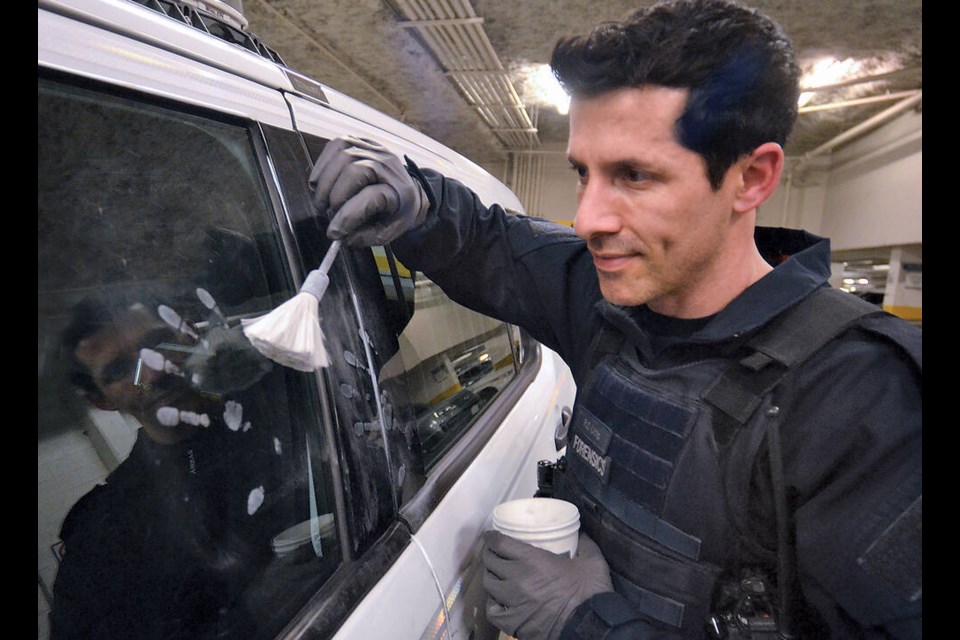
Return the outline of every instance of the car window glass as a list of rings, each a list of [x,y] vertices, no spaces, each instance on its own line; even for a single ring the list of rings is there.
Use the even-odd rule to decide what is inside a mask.
[[[380,378],[401,378],[413,408],[423,467],[428,473],[483,411],[490,402],[516,375],[517,364],[511,328],[504,323],[472,311],[450,300],[437,285],[420,273],[412,272],[399,262],[383,247],[375,247],[373,251],[387,299],[401,308],[406,316],[398,334],[399,350],[385,366]]]
[[[336,407],[341,423],[340,434],[346,459],[368,460],[362,472],[345,489],[348,494],[358,485],[382,486],[384,479],[376,474],[384,467],[374,463],[378,454],[390,470],[386,481],[392,489],[397,506],[407,505],[446,456],[492,404],[492,400],[516,378],[525,348],[520,332],[504,323],[472,311],[450,300],[438,286],[421,273],[412,272],[396,259],[389,247],[378,246],[367,249],[343,247],[331,283],[350,277],[355,296],[330,307],[330,314],[354,313],[363,338],[349,353],[331,348],[332,365],[324,372],[336,381],[353,373],[341,363],[362,360],[368,380],[355,379],[368,403],[367,419],[356,420],[357,407]],[[319,264],[325,250],[327,215],[316,215],[308,198],[290,209],[311,212],[295,228],[306,262]],[[286,172],[294,176],[289,187],[291,204],[302,191],[307,172],[298,164]],[[309,157],[318,158],[327,140],[305,135]]]
[[[144,103],[137,99],[41,78],[38,95],[38,549],[38,582],[42,598],[52,610],[51,623],[63,637],[212,638],[265,638],[274,636],[341,562],[328,444],[322,436],[317,377],[276,365],[256,352],[242,336],[241,321],[270,311],[295,293],[268,190],[261,177],[254,140],[248,127]]]
[[[369,250],[343,246],[331,264],[328,287],[319,304],[319,319],[329,363],[322,371],[331,417],[331,436],[338,444],[338,459],[351,555],[362,555],[396,523],[400,489],[415,483],[419,475],[409,454],[411,419],[397,390],[377,380],[378,365],[398,350],[396,336],[391,334],[384,316],[385,306],[378,300],[370,300],[370,293],[383,293]],[[319,154],[323,141],[316,138],[302,138],[292,131],[266,126],[263,130],[287,212],[290,216],[299,257],[306,271],[316,269],[327,255],[331,242],[324,232],[327,217],[313,215],[312,194],[308,187],[308,177],[312,168],[311,158]],[[369,576],[386,567],[381,566],[375,571],[368,565]]]

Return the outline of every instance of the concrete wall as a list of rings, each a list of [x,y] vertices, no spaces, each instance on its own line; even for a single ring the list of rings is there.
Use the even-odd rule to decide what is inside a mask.
[[[922,243],[922,114],[909,112],[887,126],[835,153],[830,170],[822,231],[832,239],[835,250],[857,249],[865,247]]]

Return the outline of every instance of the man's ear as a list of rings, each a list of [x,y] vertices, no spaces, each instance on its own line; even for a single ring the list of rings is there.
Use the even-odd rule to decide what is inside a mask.
[[[778,143],[770,142],[759,146],[748,155],[740,159],[737,164],[742,176],[742,182],[737,192],[734,207],[737,211],[746,212],[757,208],[763,202],[772,195],[779,183],[784,163],[784,153],[782,148]]]

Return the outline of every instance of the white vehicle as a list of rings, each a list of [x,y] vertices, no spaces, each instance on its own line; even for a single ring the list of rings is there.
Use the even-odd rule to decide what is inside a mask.
[[[339,252],[319,312],[331,366],[309,374],[267,362],[234,343],[242,319],[261,316],[296,294],[305,275],[318,265],[329,244],[310,207],[308,168],[328,139],[347,134],[369,138],[468,184],[484,201],[521,209],[513,193],[478,166],[425,136],[284,66],[278,55],[246,31],[243,16],[216,0],[40,0],[38,10],[38,637],[131,638],[494,638],[498,633],[485,621],[477,558],[496,503],[535,494],[537,461],[556,458],[574,392],[572,377],[559,358],[517,329],[456,306],[422,275],[408,271],[386,247]]]

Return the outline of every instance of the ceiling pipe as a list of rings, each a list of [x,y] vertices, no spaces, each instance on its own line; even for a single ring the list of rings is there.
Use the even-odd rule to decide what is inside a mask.
[[[786,191],[781,219],[781,226],[786,226],[789,211],[794,175],[801,167],[814,158],[832,151],[833,149],[886,123],[902,113],[922,103],[922,90],[918,90],[912,95],[819,146],[804,155],[787,173],[785,184]]]
[[[914,67],[905,69],[868,76],[861,77],[808,88],[801,87],[801,93],[810,93],[846,87],[864,83],[889,80],[912,76],[922,72],[922,67]]]
[[[814,157],[831,151],[837,147],[884,124],[900,114],[914,107],[922,102],[922,90],[918,90],[915,94],[870,118],[812,150],[804,155],[800,163],[801,164]]]
[[[852,107],[881,102],[897,100],[913,96],[918,94],[919,90],[911,90],[893,93],[860,98],[799,108],[798,114]]]

